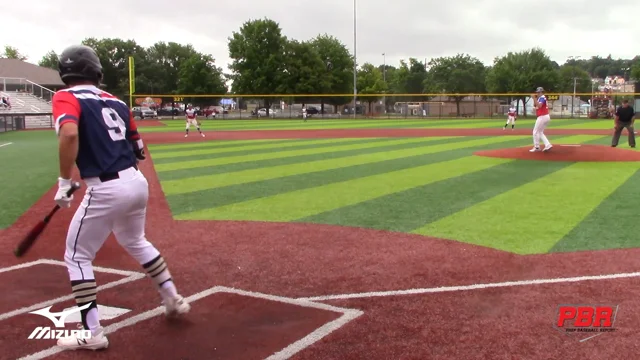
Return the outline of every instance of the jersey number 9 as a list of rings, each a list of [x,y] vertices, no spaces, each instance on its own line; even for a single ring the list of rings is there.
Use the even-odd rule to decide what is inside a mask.
[[[113,141],[120,141],[126,139],[126,125],[124,121],[118,114],[114,109],[108,108],[103,108],[102,113],[103,119],[108,130],[110,136]]]

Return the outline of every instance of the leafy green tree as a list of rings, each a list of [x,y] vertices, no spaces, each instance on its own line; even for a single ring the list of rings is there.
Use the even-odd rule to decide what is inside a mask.
[[[408,63],[403,60],[400,61],[400,66],[393,76],[391,84],[392,92],[398,94],[419,94],[424,93],[424,82],[427,77],[427,71],[424,64],[419,61],[415,58],[409,58]],[[424,101],[429,99],[423,96],[416,97],[412,96],[410,97],[397,97],[396,100],[404,102],[411,101]]]
[[[568,93],[573,93],[574,89],[574,77],[575,79],[576,93],[590,93],[592,90],[592,83],[591,78],[587,72],[579,67],[565,64],[559,68],[559,82],[557,92]]]
[[[56,70],[58,70],[58,60],[59,56],[57,55],[55,51],[52,50],[45,54],[42,58],[38,63],[39,66],[49,68]]]
[[[173,42],[158,42],[147,48],[144,54],[140,54],[139,58],[135,56],[136,66],[136,92],[140,93],[177,94],[181,77],[179,73],[182,65],[194,56],[200,54],[189,44],[185,45]]]
[[[28,59],[25,55],[21,54],[17,48],[7,45],[4,46],[4,51],[0,54],[0,58],[15,59],[25,61]]]
[[[287,42],[285,46],[285,57],[286,61],[282,84],[278,92],[290,94],[317,94],[322,93],[327,67],[314,46],[308,42],[300,42],[296,40],[292,40]],[[308,96],[301,99],[290,98],[291,101],[298,101],[307,102],[311,100]]]
[[[209,55],[194,53],[187,59],[181,63],[178,74],[179,74],[178,86],[177,91],[181,94],[192,94],[196,95],[201,94],[218,94],[223,95],[227,93],[227,88],[222,75],[222,69],[215,66],[215,60]],[[211,105],[212,98],[192,98],[190,102],[200,105]]]
[[[382,76],[381,70],[369,63],[365,63],[359,70],[357,76],[357,85],[359,94],[383,94],[387,88]],[[379,100],[382,96],[365,96],[360,99],[368,103],[369,113],[372,113],[372,105]]]
[[[640,60],[633,65],[631,69],[630,74],[631,79],[633,79],[637,82],[640,82]]]
[[[489,92],[494,93],[533,93],[537,87],[542,86],[547,91],[552,91],[557,88],[559,81],[559,73],[554,67],[553,63],[543,50],[537,48],[516,53],[510,52],[506,55],[495,59],[492,68],[488,72],[486,78],[486,85]],[[529,96],[521,95],[513,96],[525,105]],[[526,117],[526,106],[522,111]]]
[[[232,72],[233,86],[234,92],[245,94],[266,94],[271,95],[284,86],[285,78],[285,48],[288,40],[282,34],[281,28],[277,22],[266,18],[245,22],[239,31],[233,33],[229,40],[229,55],[232,61],[229,67]],[[265,106],[268,110],[273,99],[265,97]]]
[[[478,59],[465,54],[460,54],[450,57],[442,57],[433,59],[428,63],[429,68],[424,85],[426,92],[435,93],[462,94],[475,93],[481,93],[485,92],[485,74],[486,70],[484,64]],[[449,97],[456,103],[457,115],[460,116],[460,102],[464,99],[465,95],[455,95]]]
[[[354,62],[353,57],[350,53],[345,44],[336,38],[326,34],[322,34],[311,40],[311,44],[316,50],[325,66],[325,72],[320,79],[320,86],[319,91],[323,94],[349,94],[353,92],[353,74]],[[324,106],[325,102],[334,106],[335,111],[337,111],[337,107],[349,103],[352,99],[348,97],[324,97],[320,99],[321,103],[321,110],[324,111]]]

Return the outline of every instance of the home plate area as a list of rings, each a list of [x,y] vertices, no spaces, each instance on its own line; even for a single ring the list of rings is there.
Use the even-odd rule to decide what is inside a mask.
[[[3,329],[0,341],[0,359],[83,359],[90,355],[98,359],[163,359],[169,354],[171,359],[287,359],[331,333],[362,314],[359,310],[348,309],[311,301],[294,299],[218,286],[210,288],[187,297],[193,310],[183,319],[167,320],[164,315],[164,308],[156,302],[149,308],[135,293],[145,275],[140,273],[95,267],[103,283],[99,294],[101,303],[100,312],[110,343],[109,350],[88,354],[84,351],[61,351],[52,339],[26,339],[39,326],[55,327],[49,320],[29,312],[51,306],[50,312],[58,312],[75,306],[66,284],[56,280],[64,275],[64,263],[51,260],[40,260],[13,268],[0,269],[0,281],[9,287],[3,292],[10,296],[2,304],[0,319]],[[43,275],[40,284],[19,281],[28,273],[33,277],[34,270]],[[78,319],[71,316],[67,318],[65,330],[76,330]],[[46,284],[50,299],[44,299],[36,287]],[[14,304],[12,309],[7,308],[7,304]],[[23,301],[31,298],[31,303]]]

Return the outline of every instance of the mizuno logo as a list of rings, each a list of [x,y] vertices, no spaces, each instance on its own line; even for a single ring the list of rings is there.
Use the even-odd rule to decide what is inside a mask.
[[[45,317],[52,321],[56,328],[65,328],[65,320],[68,316],[72,314],[86,309],[90,307],[92,303],[88,303],[80,307],[76,307],[65,311],[54,313],[50,311],[52,306],[34,311],[29,313],[40,315]]]

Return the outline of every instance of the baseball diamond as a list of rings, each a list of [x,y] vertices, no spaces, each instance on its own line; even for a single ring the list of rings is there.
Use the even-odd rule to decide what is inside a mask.
[[[146,346],[145,356],[161,357],[171,350],[179,358],[201,358],[219,350],[225,359],[251,358],[298,359],[334,358],[338,354],[367,353],[387,328],[404,335],[420,332],[431,333],[428,347],[420,346],[420,337],[409,336],[378,349],[385,358],[407,347],[426,358],[436,346],[450,358],[473,358],[479,340],[494,354],[546,354],[550,351],[566,357],[596,352],[614,356],[610,346],[588,348],[559,334],[552,326],[553,307],[560,303],[622,303],[615,332],[607,335],[606,343],[618,349],[636,333],[638,293],[627,285],[637,273],[638,240],[634,233],[634,206],[640,199],[640,155],[634,147],[610,148],[611,121],[561,119],[552,121],[545,133],[554,143],[553,151],[530,153],[532,120],[521,119],[515,131],[502,131],[502,120],[378,120],[295,122],[281,120],[251,121],[204,121],[202,130],[207,136],[184,137],[184,119],[139,122],[147,158],[138,165],[149,182],[147,237],[164,250],[163,254],[192,309],[185,322],[167,328],[160,319],[161,309],[143,299],[154,296],[152,286],[141,286],[142,270],[110,237],[95,262],[100,304],[134,311],[101,321],[112,345],[100,358],[134,358],[140,346]],[[50,280],[44,288],[28,287],[15,293],[28,274],[42,274],[44,279],[63,277],[64,263],[57,260],[72,213],[62,210],[24,261],[18,262],[8,251],[0,255],[0,280],[13,296],[0,309],[3,326],[0,347],[8,350],[2,358],[75,359],[73,353],[62,353],[51,341],[26,339],[34,328],[47,325],[28,311],[52,305],[55,312],[73,305],[66,283]],[[44,130],[2,134],[2,141],[13,144],[0,149],[0,159],[7,170],[0,177],[6,185],[0,195],[15,205],[0,211],[0,235],[7,248],[48,208],[57,187],[51,188],[50,174],[55,174],[55,133]],[[500,350],[500,339],[516,330],[503,322],[537,324],[516,335],[523,343],[544,344],[544,348]],[[460,340],[458,320],[469,318],[464,336],[470,340]],[[129,342],[137,333],[150,331],[157,335]],[[27,292],[31,301],[17,294]],[[167,339],[181,339],[181,346]]]

